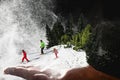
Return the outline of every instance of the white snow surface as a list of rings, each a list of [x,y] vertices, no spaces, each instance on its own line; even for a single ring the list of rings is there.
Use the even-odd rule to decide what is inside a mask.
[[[38,15],[34,15],[32,14],[32,10],[34,10],[30,7],[29,7],[33,0],[0,0],[0,80],[22,80],[24,79],[15,76],[7,75],[4,74],[4,70],[8,67],[21,66],[35,66],[43,70],[48,69],[48,68],[56,71],[56,72],[60,72],[61,74],[65,74],[66,72],[67,71],[72,68],[83,67],[87,66],[88,64],[86,60],[86,53],[83,51],[79,52],[75,51],[70,48],[68,48],[64,49],[63,45],[61,46],[55,46],[49,49],[44,49],[45,53],[44,55],[40,55],[39,40],[43,40],[47,44],[46,31],[45,29],[46,23],[52,26],[53,24],[57,19],[56,20],[57,17],[51,10],[47,9],[46,5],[44,5],[45,2],[46,4],[52,1],[53,0],[39,0],[39,6],[37,5],[34,7],[40,11],[36,11],[36,14],[40,14],[38,19]],[[30,59],[30,61],[28,64],[27,62],[21,63],[21,59],[22,57],[21,50],[24,49],[27,53],[28,59]],[[59,53],[58,54],[59,58],[55,59],[55,54],[54,56],[53,49],[54,47],[57,48]],[[47,5],[48,7],[49,5],[49,4]],[[34,16],[32,17],[31,17],[32,15]],[[45,20],[45,24],[44,22]]]
[[[56,72],[56,73],[53,73],[53,75],[58,75],[56,74],[58,72],[62,75],[59,77],[62,77],[66,72],[72,68],[79,68],[88,66],[87,60],[86,57],[86,53],[84,51],[78,52],[74,50],[71,48],[64,48],[63,44],[62,46],[58,45],[60,46],[55,46],[49,49],[46,49],[44,50],[45,54],[41,55],[40,56],[40,52],[35,52],[27,53],[28,59],[31,61],[27,63],[25,60],[24,63],[21,63],[21,60],[22,56],[21,54],[19,58],[21,58],[16,60],[15,61],[16,57],[15,59],[14,57],[14,63],[9,63],[11,64],[7,65],[3,63],[4,67],[3,65],[2,70],[0,69],[1,70],[0,73],[0,80],[24,80],[24,79],[17,77],[9,75],[5,75],[3,74],[3,70],[8,67],[15,66],[34,66],[39,68],[43,70],[50,69]],[[58,58],[56,58],[53,52],[53,48],[56,48],[58,51]],[[8,60],[9,62],[9,59]]]

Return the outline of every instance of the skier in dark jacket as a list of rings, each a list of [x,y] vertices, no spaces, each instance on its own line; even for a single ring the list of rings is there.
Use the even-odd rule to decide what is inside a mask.
[[[40,42],[41,54],[45,54],[44,53],[43,51],[45,47],[45,44],[41,39]]]

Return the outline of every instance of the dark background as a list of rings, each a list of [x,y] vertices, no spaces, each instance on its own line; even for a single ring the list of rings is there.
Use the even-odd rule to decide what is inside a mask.
[[[119,7],[120,9],[120,5],[118,1],[119,0],[103,0],[105,1],[99,0],[56,0],[56,6],[55,13],[58,14],[62,15],[62,16],[66,17],[70,16],[68,15],[71,14],[75,17],[78,17],[79,16],[81,12],[85,14],[87,16],[91,16],[95,15],[99,13],[100,14],[102,14],[102,17],[106,18],[104,19],[113,20],[120,20],[120,14],[119,9],[120,11]]]
[[[118,1],[118,0],[82,0],[56,0],[56,5],[55,12],[58,16],[59,14],[61,15],[70,21],[69,16],[71,13],[74,19],[78,19],[81,13],[85,14],[83,15],[87,18],[88,24],[89,22],[92,26],[92,35],[89,40],[86,47],[87,51],[86,49],[87,56],[89,56],[88,61],[88,63],[94,67],[96,69],[106,73],[113,76],[120,78],[120,42],[120,11],[120,4]],[[102,56],[99,56],[99,49],[101,46],[103,50],[106,51],[106,54]]]

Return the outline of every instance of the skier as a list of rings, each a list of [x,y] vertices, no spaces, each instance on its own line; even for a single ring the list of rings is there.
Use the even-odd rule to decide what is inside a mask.
[[[58,50],[55,48],[54,47],[53,51],[57,59],[58,58],[58,54],[57,56],[58,53]]]
[[[41,44],[40,42],[41,54],[45,54],[44,53],[43,51],[45,47],[45,43],[41,40],[40,39]]]
[[[29,61],[27,57],[27,54],[23,49],[22,51],[23,55],[22,62],[23,62],[25,58],[28,63]]]

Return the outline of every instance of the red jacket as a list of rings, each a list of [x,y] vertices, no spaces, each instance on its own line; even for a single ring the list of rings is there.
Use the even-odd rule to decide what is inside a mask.
[[[54,53],[57,53],[58,54],[57,48],[56,50],[54,47]]]
[[[21,51],[23,52],[23,56],[26,57],[27,53],[25,51]]]

